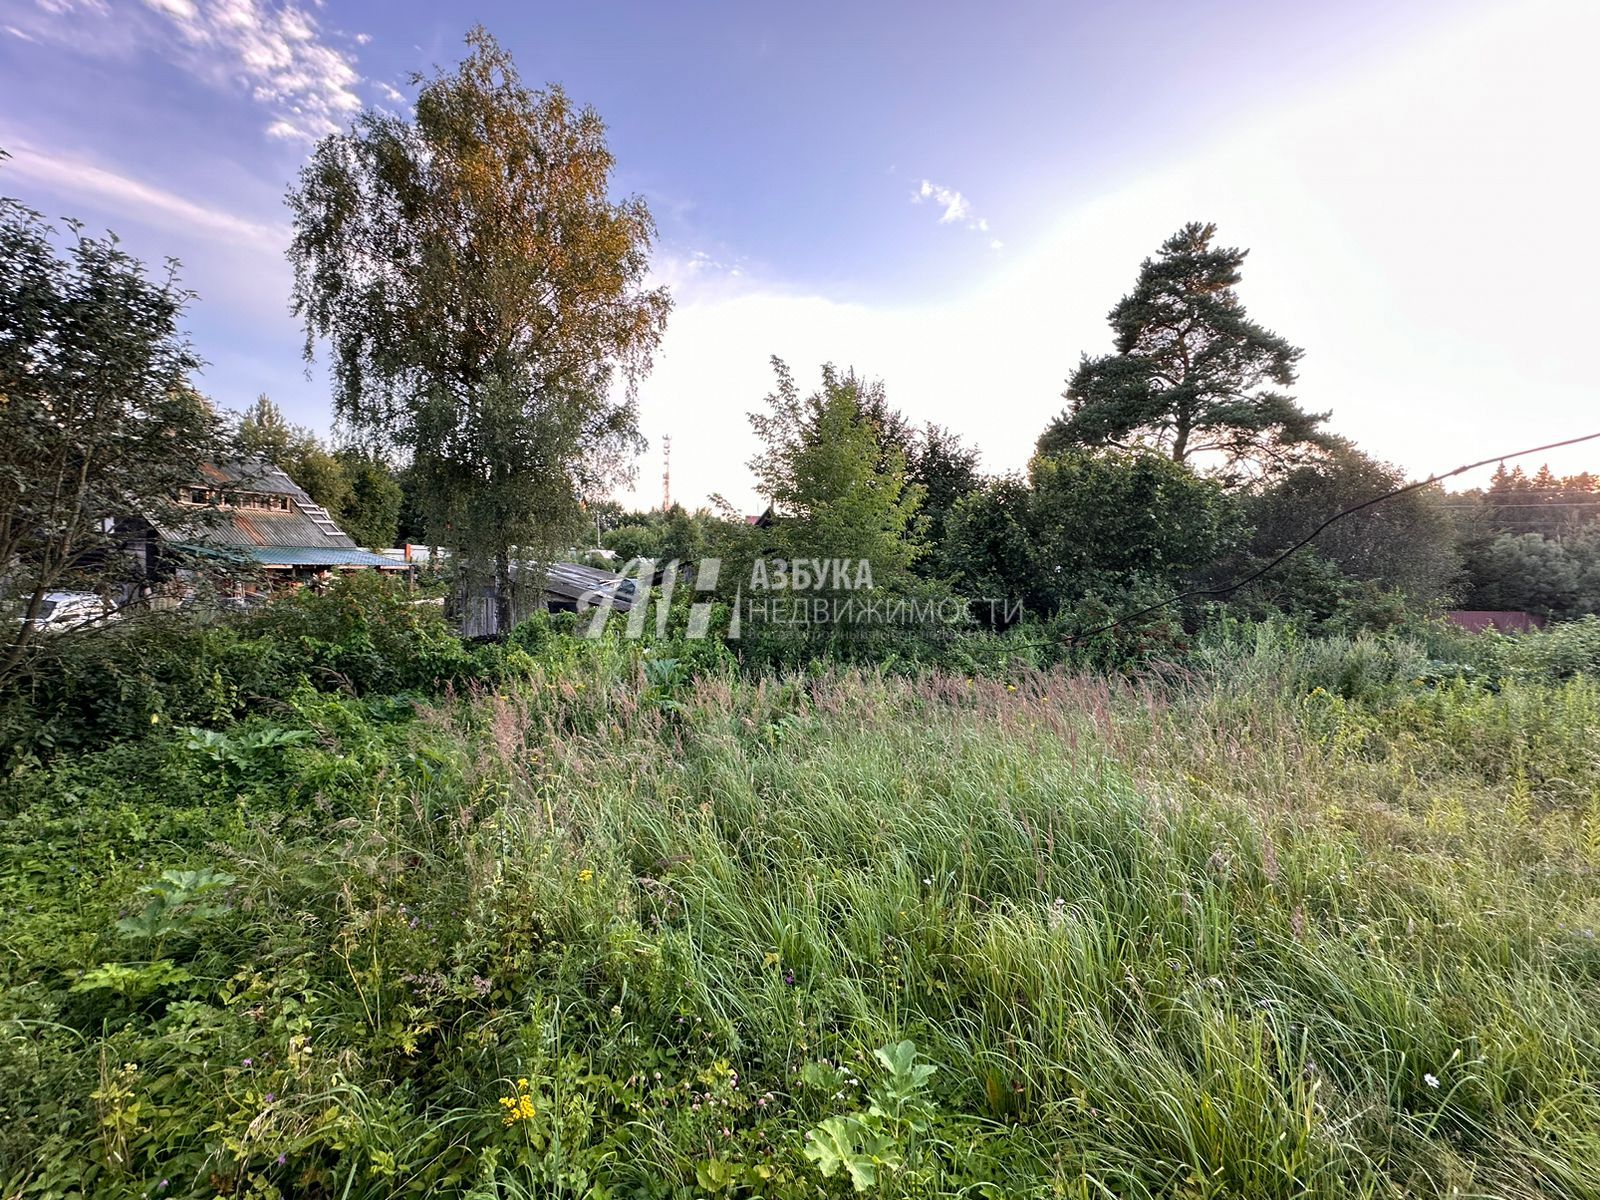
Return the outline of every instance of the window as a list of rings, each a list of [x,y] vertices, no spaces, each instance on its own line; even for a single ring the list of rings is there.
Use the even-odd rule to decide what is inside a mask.
[[[203,488],[190,488],[188,494],[188,499],[190,503],[203,505],[209,503],[209,493],[207,489]]]

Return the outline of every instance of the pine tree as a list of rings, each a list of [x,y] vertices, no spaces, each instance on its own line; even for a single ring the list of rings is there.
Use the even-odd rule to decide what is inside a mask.
[[[1115,337],[1115,353],[1095,358],[1084,355],[1064,394],[1070,405],[1039,438],[1039,453],[1050,454],[1071,447],[1156,447],[1179,463],[1215,462],[1233,477],[1292,465],[1323,440],[1319,430],[1327,415],[1307,413],[1282,389],[1294,384],[1301,350],[1249,318],[1236,292],[1246,251],[1214,246],[1215,225],[1191,223],[1165,242],[1155,258],[1145,260],[1134,288],[1108,315]]]

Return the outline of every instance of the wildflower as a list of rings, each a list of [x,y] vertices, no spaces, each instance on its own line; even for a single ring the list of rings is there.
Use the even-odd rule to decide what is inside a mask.
[[[1434,1075],[1430,1073],[1425,1073],[1423,1077],[1424,1082],[1430,1089],[1437,1089],[1440,1085],[1439,1079]]]
[[[593,870],[585,868],[579,871],[577,879],[580,884],[587,884],[593,879]]]
[[[241,1065],[245,1068],[250,1068],[254,1066],[253,1058],[247,1058],[243,1060]]]
[[[280,1153],[275,1160],[277,1166],[284,1166],[287,1162],[287,1157],[285,1153]]]
[[[275,1093],[268,1092],[264,1098],[264,1102],[268,1104],[275,1102],[276,1098]]]
[[[503,1123],[507,1126],[532,1120],[536,1111],[526,1078],[517,1079],[514,1093],[500,1097],[498,1102],[503,1110]]]
[[[155,713],[151,713],[150,722],[153,726],[159,724],[160,718],[159,714]]]
[[[1007,691],[1013,693],[1017,691],[1016,685],[1012,684],[1007,684]]]

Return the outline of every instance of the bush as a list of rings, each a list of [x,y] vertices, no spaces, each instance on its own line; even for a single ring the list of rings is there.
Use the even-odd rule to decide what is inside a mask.
[[[279,711],[299,688],[353,695],[433,694],[445,686],[498,679],[517,667],[499,650],[469,648],[446,626],[439,607],[374,574],[340,578],[326,594],[294,593],[246,615],[216,619],[189,612],[152,612],[101,628],[45,640],[28,675],[0,694],[0,762],[99,748],[118,740],[142,738],[164,725],[221,725],[250,713]]]

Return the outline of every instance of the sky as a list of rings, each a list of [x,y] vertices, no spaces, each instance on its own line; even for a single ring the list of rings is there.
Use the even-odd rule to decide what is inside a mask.
[[[288,310],[286,191],[317,137],[342,128],[365,106],[408,112],[412,73],[455,63],[468,26],[481,22],[512,52],[527,83],[557,82],[607,120],[618,194],[644,195],[659,225],[652,272],[674,290],[675,309],[654,370],[638,389],[642,431],[652,443],[624,500],[660,504],[663,435],[671,436],[672,498],[693,508],[714,492],[753,510],[748,412],[762,407],[776,354],[808,385],[828,361],[883,379],[896,407],[964,435],[993,473],[1023,468],[1080,355],[1111,348],[1105,316],[1164,238],[1190,219],[1217,222],[1221,242],[1250,248],[1240,293],[1253,316],[1306,350],[1296,395],[1340,433],[1418,477],[1494,454],[1600,430],[1600,388],[1596,387],[1600,74],[1592,70],[1600,7],[1591,0],[1397,0],[1288,5],[1257,0],[1128,0],[1119,4],[795,3],[385,3],[338,0],[0,0],[0,190],[53,217],[78,217],[153,263],[175,256],[196,295],[187,326],[206,367],[199,386],[230,409],[266,391],[297,421],[330,433],[329,387]],[[1600,465],[1594,446],[1546,456],[1559,471]]]

